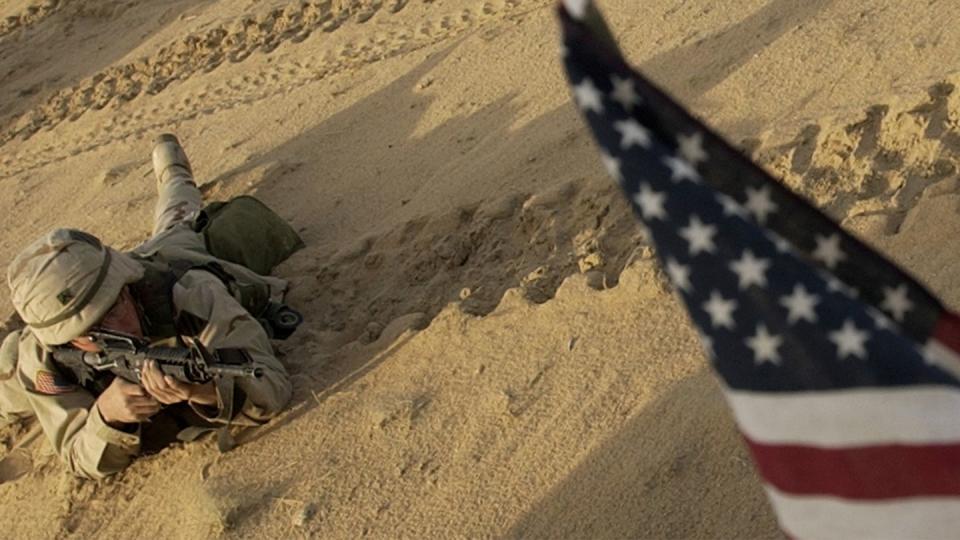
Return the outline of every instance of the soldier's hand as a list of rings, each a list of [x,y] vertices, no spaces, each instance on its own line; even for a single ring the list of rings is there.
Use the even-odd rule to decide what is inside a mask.
[[[96,404],[102,418],[109,425],[115,426],[122,423],[135,423],[144,421],[158,412],[161,407],[160,403],[152,397],[140,386],[129,382],[118,376],[97,399]]]
[[[168,375],[164,375],[155,362],[151,360],[146,363],[141,375],[141,383],[148,393],[161,403],[172,404],[188,400],[201,405],[217,405],[216,393],[213,383],[199,384],[184,383]]]

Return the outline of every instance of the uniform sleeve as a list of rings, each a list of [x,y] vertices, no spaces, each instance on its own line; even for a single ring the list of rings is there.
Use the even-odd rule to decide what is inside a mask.
[[[46,436],[56,452],[71,472],[79,476],[95,479],[100,479],[118,472],[125,468],[140,449],[139,425],[133,434],[112,428],[104,422],[95,404],[94,396],[81,387],[72,384],[54,367],[47,354],[28,332],[24,332],[19,349],[20,355],[17,374],[26,396]]]
[[[178,311],[186,312],[203,321],[204,325],[198,337],[209,350],[226,349],[242,349],[257,368],[261,368],[263,375],[257,379],[249,378],[236,378],[236,387],[243,392],[244,400],[238,412],[255,423],[263,423],[280,412],[290,400],[292,389],[287,372],[274,355],[272,346],[266,333],[259,323],[233,298],[220,280],[208,272],[200,270],[193,270],[184,274],[173,288],[173,301]],[[208,420],[214,420],[217,415],[205,407],[194,407],[195,411]]]

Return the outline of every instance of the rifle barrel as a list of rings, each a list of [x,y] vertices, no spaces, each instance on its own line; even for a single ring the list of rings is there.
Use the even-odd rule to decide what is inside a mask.
[[[216,374],[231,377],[242,377],[257,378],[261,377],[263,373],[262,368],[249,366],[222,364],[213,364],[208,367],[208,372],[211,374]]]

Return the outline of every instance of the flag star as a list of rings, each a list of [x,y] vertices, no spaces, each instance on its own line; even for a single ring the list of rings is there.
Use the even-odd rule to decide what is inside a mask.
[[[875,325],[878,330],[887,330],[892,328],[891,322],[883,312],[870,308],[868,312],[872,319]]]
[[[745,250],[741,258],[730,265],[731,270],[738,275],[740,289],[745,289],[752,285],[756,285],[762,287],[766,286],[767,281],[764,274],[770,265],[770,261],[765,259],[759,259],[754,256],[750,250]]]
[[[816,247],[812,254],[813,258],[822,261],[828,268],[832,269],[842,260],[847,257],[840,248],[840,236],[835,233],[827,237],[817,235],[816,240]]]
[[[618,183],[622,183],[623,179],[622,174],[620,169],[621,165],[621,160],[603,152],[601,152],[601,157],[603,164],[609,175],[615,179]]]
[[[701,332],[698,332],[699,338],[703,349],[708,359],[713,360],[715,359],[715,354],[713,340],[707,335]]]
[[[701,252],[706,252],[711,253],[717,250],[713,240],[713,236],[717,233],[717,227],[713,225],[707,225],[701,222],[697,215],[692,215],[688,226],[679,230],[679,235],[688,241],[690,255],[695,255]]]
[[[782,253],[789,253],[792,248],[791,244],[784,238],[774,233],[767,233],[769,234],[774,245],[777,250]]]
[[[746,340],[746,345],[753,351],[755,364],[759,365],[765,362],[769,362],[775,365],[779,365],[781,361],[777,348],[782,344],[782,338],[777,335],[770,334],[764,325],[760,324],[757,328],[757,333],[752,337]]]
[[[832,292],[841,292],[852,297],[858,297],[859,295],[857,290],[847,285],[832,275],[824,273],[823,276],[827,283],[828,290]]]
[[[631,78],[621,78],[614,74],[611,78],[613,89],[611,96],[612,99],[622,105],[627,112],[631,112],[635,106],[640,104],[641,100],[634,87],[635,81]]]
[[[582,20],[585,16],[589,0],[563,0],[563,3],[568,13],[576,20]]]
[[[881,305],[886,311],[892,315],[894,320],[898,322],[902,322],[906,312],[912,308],[913,304],[908,297],[908,293],[906,284],[902,284],[895,289],[884,287],[884,300]]]
[[[640,192],[634,195],[634,200],[640,208],[644,219],[650,220],[655,219],[666,220],[667,216],[664,206],[666,198],[666,194],[661,192],[654,191],[647,182],[640,185]]]
[[[736,200],[726,195],[720,194],[718,198],[723,207],[723,211],[724,215],[729,216],[735,215],[745,219],[747,215],[746,209]]]
[[[838,357],[842,359],[848,356],[854,356],[862,359],[866,359],[867,353],[865,345],[869,337],[869,332],[858,329],[851,320],[847,319],[844,323],[843,327],[839,330],[829,333],[829,339],[837,346],[837,350]]]
[[[772,201],[769,186],[764,186],[759,189],[754,189],[750,187],[746,187],[747,200],[744,206],[754,215],[759,223],[764,224],[769,214],[773,213],[777,209],[777,205]]]
[[[602,97],[600,92],[589,77],[585,77],[581,83],[574,86],[574,96],[581,110],[586,111],[592,111],[598,114],[602,114],[604,110],[602,102]]]
[[[679,182],[685,179],[694,182],[700,182],[700,176],[692,165],[686,161],[680,158],[672,156],[663,158],[663,162],[671,171],[671,181]]]
[[[650,131],[642,126],[635,119],[630,119],[623,121],[618,121],[614,123],[614,127],[621,135],[621,148],[628,149],[635,144],[645,148],[650,148],[651,144]]]
[[[691,135],[678,135],[678,142],[679,150],[684,159],[695,166],[700,162],[706,161],[708,157],[702,146],[703,142],[703,137],[701,132],[696,132]]]
[[[709,300],[703,304],[703,308],[709,315],[711,319],[711,323],[713,327],[722,327],[730,330],[734,330],[734,323],[733,312],[737,306],[737,301],[732,299],[728,300],[723,298],[718,291],[713,291]]]
[[[788,309],[787,323],[793,324],[801,320],[805,320],[811,323],[817,323],[817,317],[815,313],[814,306],[818,303],[819,299],[817,295],[810,294],[802,284],[796,284],[791,295],[783,297],[779,303]]]
[[[682,265],[672,258],[667,260],[667,270],[673,284],[677,288],[688,293],[692,291],[692,285],[690,281],[690,267]]]

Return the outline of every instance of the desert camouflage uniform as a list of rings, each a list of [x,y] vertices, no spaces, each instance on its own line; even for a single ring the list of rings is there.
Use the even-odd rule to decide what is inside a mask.
[[[17,378],[17,351],[21,332],[19,329],[8,333],[0,345],[0,425],[6,425],[27,417],[33,416],[32,408]]]
[[[122,470],[143,449],[155,420],[173,407],[181,409],[179,417],[193,416],[201,426],[212,426],[219,413],[213,408],[175,403],[146,423],[129,425],[126,429],[116,429],[106,424],[94,404],[96,397],[84,388],[70,383],[52,362],[49,346],[65,343],[82,334],[111,307],[123,285],[137,281],[144,273],[136,258],[99,246],[108,262],[94,269],[69,261],[60,264],[60,275],[74,276],[71,282],[89,285],[91,274],[107,267],[85,307],[78,301],[91,287],[66,295],[58,289],[64,285],[34,277],[56,257],[67,260],[71,252],[82,253],[74,258],[88,261],[92,246],[83,242],[83,233],[60,229],[35,242],[13,261],[8,274],[15,304],[28,326],[19,335],[17,376],[29,405],[59,456],[75,474],[98,479]],[[259,379],[237,379],[234,423],[262,423],[278,413],[288,403],[292,389],[286,371],[273,354],[272,346],[263,328],[229,292],[222,281],[207,271],[195,269],[187,271],[173,286],[172,303],[177,314],[187,313],[205,323],[197,337],[210,350],[229,348],[243,349],[264,374]],[[152,238],[131,252],[136,255],[203,261],[213,259],[206,252],[201,234],[193,231],[193,222],[201,208],[201,195],[192,178],[189,165],[175,139],[160,140],[154,152],[154,168],[158,178],[159,195]],[[273,297],[281,298],[287,286],[284,280],[267,277]],[[65,321],[51,323],[57,310],[73,312]],[[250,271],[240,266],[223,263],[229,272],[238,275]],[[13,395],[13,405],[23,408],[23,399]],[[3,390],[0,386],[0,406],[4,405]]]

